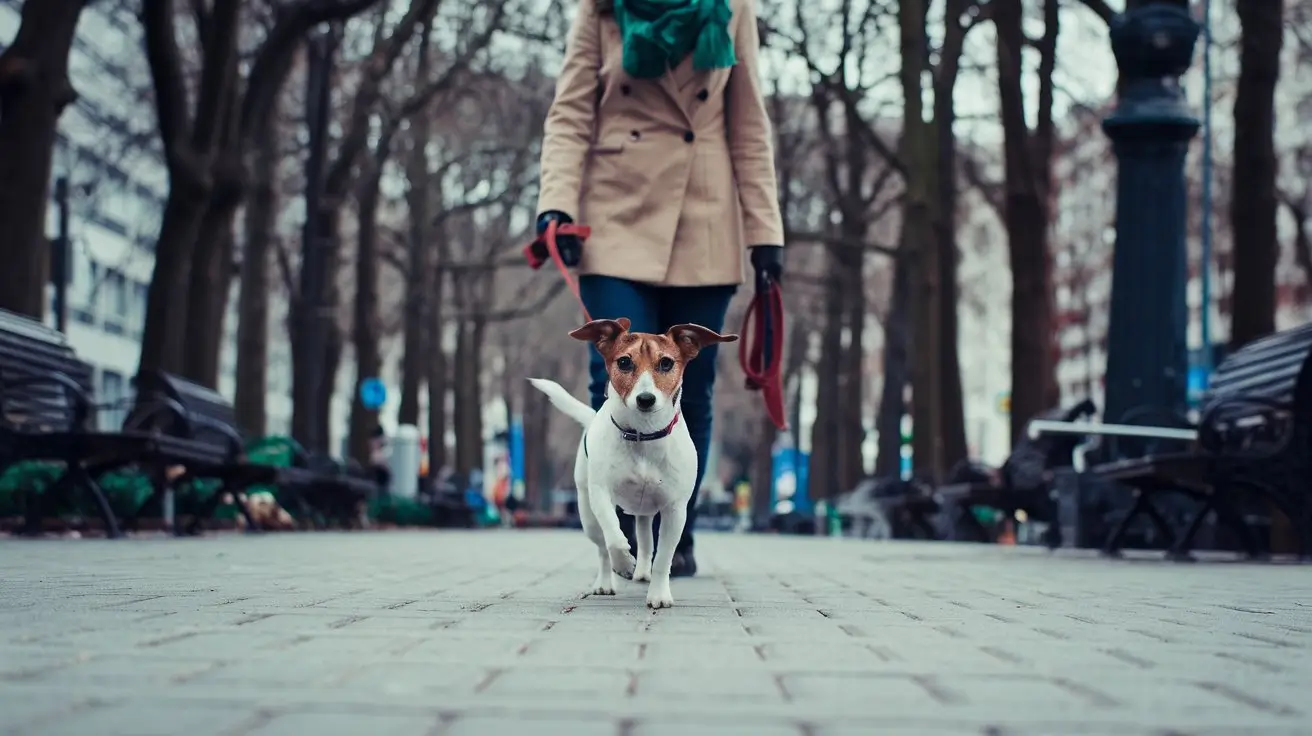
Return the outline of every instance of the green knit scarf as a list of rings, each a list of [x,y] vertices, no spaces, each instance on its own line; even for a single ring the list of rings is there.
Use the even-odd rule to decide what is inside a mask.
[[[634,78],[657,78],[676,67],[691,53],[694,68],[700,71],[731,67],[736,63],[733,41],[728,32],[728,25],[731,15],[729,0],[614,0],[614,16],[622,34],[624,71]]]

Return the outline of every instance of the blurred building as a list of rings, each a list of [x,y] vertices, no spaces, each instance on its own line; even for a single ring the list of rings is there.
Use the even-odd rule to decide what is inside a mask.
[[[138,364],[148,289],[153,269],[153,250],[167,193],[167,179],[157,138],[149,72],[143,53],[140,24],[127,5],[119,3],[89,3],[82,14],[70,57],[70,77],[80,97],[61,115],[52,176],[68,179],[71,258],[68,289],[68,337],[80,356],[95,366],[95,386],[101,403],[128,397]],[[272,338],[269,345],[270,363],[267,411],[271,433],[289,430],[291,409],[290,368],[287,341]],[[235,284],[224,329],[219,389],[230,398],[234,391],[236,316]],[[5,47],[18,31],[22,0],[0,0],[0,50]],[[46,231],[53,237],[57,233],[59,204],[52,186]],[[104,427],[117,427],[123,419],[123,412],[103,412],[100,419]],[[50,286],[48,322],[54,324],[54,286]]]

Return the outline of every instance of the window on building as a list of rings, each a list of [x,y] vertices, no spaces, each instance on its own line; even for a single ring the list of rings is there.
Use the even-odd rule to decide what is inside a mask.
[[[130,319],[130,307],[129,282],[124,274],[116,269],[110,268],[106,270],[102,286],[102,293],[101,308],[105,331],[112,334],[124,334],[126,326]]]
[[[100,384],[97,388],[99,402],[106,408],[98,412],[98,421],[101,430],[110,431],[120,429],[126,417],[128,396],[127,383],[123,375],[115,371],[105,369],[100,372]]]
[[[148,302],[148,284],[134,281],[132,285],[132,304],[131,317],[128,330],[131,335],[139,339],[143,334]]]

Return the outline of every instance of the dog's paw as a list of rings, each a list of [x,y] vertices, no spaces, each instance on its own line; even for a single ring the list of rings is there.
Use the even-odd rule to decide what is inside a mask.
[[[625,547],[610,548],[608,552],[613,570],[619,576],[627,580],[633,580],[636,563],[636,559],[632,553]]]
[[[632,580],[635,582],[650,582],[651,578],[651,572],[650,568],[645,569],[639,568],[635,570]]]
[[[650,587],[646,598],[646,604],[648,608],[655,610],[672,607],[674,602],[671,592],[667,584],[664,586],[654,586]]]
[[[589,590],[584,592],[580,597],[585,598],[593,596],[614,596],[616,593],[615,588],[608,583],[604,584],[596,584]]]

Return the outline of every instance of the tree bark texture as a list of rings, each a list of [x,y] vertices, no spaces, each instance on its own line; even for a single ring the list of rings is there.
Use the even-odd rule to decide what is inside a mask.
[[[65,107],[77,98],[68,76],[68,62],[77,24],[86,0],[33,0],[22,4],[20,26],[11,45],[0,54],[0,251],[5,265],[0,270],[0,307],[39,320],[44,318],[50,251],[45,232],[57,122]]]
[[[1241,26],[1240,69],[1234,107],[1233,178],[1234,184],[1230,215],[1234,246],[1233,307],[1230,347],[1232,351],[1275,330],[1276,294],[1276,272],[1280,248],[1277,232],[1277,161],[1274,143],[1275,93],[1279,78],[1283,28],[1283,2],[1239,2],[1238,11]]]
[[[241,260],[236,367],[236,393],[234,403],[239,428],[258,436],[267,431],[266,395],[268,382],[269,294],[270,288],[269,267],[272,254],[276,212],[278,208],[277,189],[274,185],[279,158],[277,130],[273,124],[266,124],[257,131],[252,142],[251,197],[247,203],[244,215],[245,249]]]
[[[243,94],[236,54],[242,2],[219,2],[207,13],[200,41],[202,62],[193,108],[175,32],[177,12],[173,0],[142,0],[142,18],[147,58],[151,72],[159,132],[169,172],[170,186],[155,251],[155,266],[149,291],[140,367],[183,373],[192,267],[197,242],[215,187],[214,165],[240,167],[244,142],[270,116],[300,40],[315,25],[355,15],[379,0],[305,0],[282,7],[278,21],[255,53]],[[237,131],[223,148],[223,128],[235,118]]]
[[[945,471],[942,429],[942,310],[940,247],[935,227],[937,195],[936,176],[937,172],[936,137],[932,124],[924,122],[922,79],[927,58],[926,7],[924,0],[907,0],[899,4],[901,64],[900,78],[905,104],[902,159],[906,165],[906,188],[903,210],[905,257],[910,258],[912,293],[910,316],[914,337],[910,344],[914,356],[911,363],[913,394],[913,463],[917,476],[936,483]]]
[[[879,478],[899,477],[901,462],[901,421],[906,412],[905,389],[909,381],[909,340],[911,301],[910,286],[911,262],[904,256],[893,260],[893,286],[888,313],[884,324],[883,383],[876,419],[878,438],[875,476]],[[911,247],[903,234],[900,249],[905,255]]]
[[[1004,130],[1005,188],[1004,211],[1013,281],[1011,346],[1012,352],[1011,438],[1014,443],[1032,418],[1052,406],[1056,393],[1052,308],[1051,261],[1048,245],[1050,175],[1052,143],[1052,79],[1057,31],[1056,0],[1045,0],[1045,31],[1040,46],[1038,125],[1032,134],[1026,121],[1022,80],[1023,12],[1021,0],[998,0],[993,6],[993,17],[997,32],[997,56],[1001,117]]]
[[[360,386],[365,379],[379,377],[382,370],[382,359],[380,354],[379,303],[379,263],[377,229],[377,212],[381,194],[380,185],[390,142],[386,137],[380,142],[357,190],[357,249],[355,263],[356,294],[353,306],[352,341],[356,364],[356,380],[352,396],[349,444],[350,455],[366,467],[369,463],[371,431],[379,424],[378,410],[364,407],[361,397]]]
[[[406,163],[408,221],[406,230],[407,236],[401,381],[401,396],[398,417],[399,423],[419,425],[420,393],[426,381],[425,367],[433,348],[428,338],[431,332],[429,308],[434,267],[430,205],[433,195],[428,162],[428,147],[432,138],[432,125],[427,110],[422,109],[412,120],[409,130],[409,154]],[[431,18],[425,22],[418,50],[417,77],[425,80],[429,77],[431,63],[430,52]],[[430,464],[433,473],[440,469]]]
[[[968,453],[964,412],[964,403],[959,352],[959,311],[960,291],[958,281],[959,249],[957,243],[956,215],[958,194],[957,150],[954,95],[967,28],[960,21],[973,0],[947,0],[946,11],[945,36],[934,80],[934,120],[938,161],[937,184],[936,229],[939,251],[940,282],[941,389],[941,425],[944,468],[951,468],[966,458]]]
[[[811,447],[808,476],[808,495],[814,501],[829,499],[838,493],[840,456],[836,434],[840,413],[840,399],[838,389],[842,363],[842,333],[845,301],[843,291],[844,276],[841,257],[834,248],[825,254],[828,262],[827,287],[824,294],[820,357],[815,367],[816,381],[816,412],[811,431]]]

